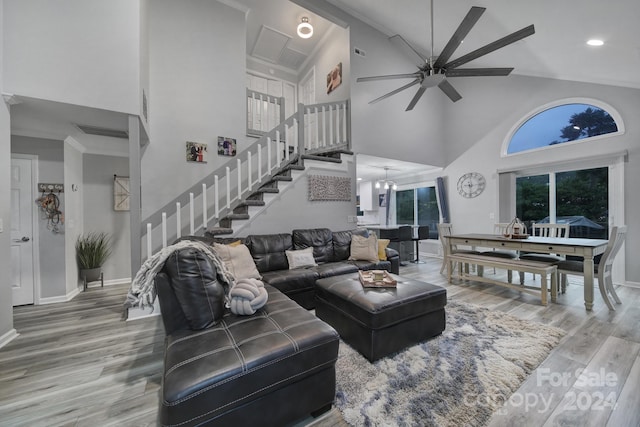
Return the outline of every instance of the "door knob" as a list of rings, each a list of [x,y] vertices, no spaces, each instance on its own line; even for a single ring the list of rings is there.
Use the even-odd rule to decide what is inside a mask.
[[[27,242],[31,239],[29,237],[25,236],[24,236],[20,239],[14,239],[14,242]]]

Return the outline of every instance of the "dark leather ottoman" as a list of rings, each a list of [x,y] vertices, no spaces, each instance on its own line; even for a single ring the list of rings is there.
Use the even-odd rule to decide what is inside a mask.
[[[445,330],[445,320],[446,290],[442,287],[415,280],[392,275],[397,281],[397,288],[363,288],[356,273],[316,280],[316,316],[328,323],[336,329],[343,340],[354,348],[372,362],[404,348],[440,334]]]

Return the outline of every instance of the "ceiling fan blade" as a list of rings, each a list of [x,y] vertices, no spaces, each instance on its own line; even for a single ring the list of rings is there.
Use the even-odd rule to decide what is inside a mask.
[[[421,86],[416,93],[411,101],[407,107],[405,111],[409,111],[413,109],[426,90],[426,88]]]
[[[428,57],[424,52],[419,51],[408,43],[402,36],[398,35],[390,36],[389,40],[398,48],[404,52],[407,56],[413,60],[416,65],[420,68],[424,67],[425,64]]]
[[[453,53],[462,42],[469,32],[477,22],[486,9],[486,8],[473,6],[465,17],[434,63],[434,68],[441,68],[449,59]]]
[[[369,104],[373,104],[387,98],[400,92],[406,89],[419,83],[420,83],[420,79],[415,79],[415,80],[399,88],[392,91],[373,100],[369,102]]]
[[[484,76],[507,76],[512,72],[514,68],[467,68],[463,69],[455,69],[447,71],[445,74],[448,77],[461,77]]]
[[[365,77],[357,78],[356,82],[364,82],[382,80],[396,79],[411,78],[416,78],[420,76],[419,72],[416,73],[400,74]]]
[[[534,25],[531,25],[484,46],[444,65],[445,69],[449,70],[457,67],[489,53],[513,43],[531,35],[535,33]]]
[[[461,99],[462,97],[456,90],[447,80],[443,80],[438,86],[451,100],[451,101],[455,102]]]

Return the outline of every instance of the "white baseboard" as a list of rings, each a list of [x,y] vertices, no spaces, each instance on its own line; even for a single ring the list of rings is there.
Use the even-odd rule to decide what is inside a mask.
[[[11,329],[0,337],[0,348],[4,347],[6,345],[18,336],[19,336],[18,331],[17,333],[16,329]]]
[[[640,290],[640,284],[639,282],[635,282],[627,281],[621,285],[633,288],[639,288]]]
[[[65,295],[58,296],[52,297],[41,297],[39,300],[37,305],[45,305],[50,304],[67,302],[71,300],[81,292],[82,288],[81,286],[76,288]]]
[[[104,286],[109,286],[125,284],[130,284],[131,282],[131,278],[119,278],[121,279],[116,279],[104,280]],[[95,281],[93,282],[89,282],[87,285],[88,288],[101,287],[101,282],[99,281]]]

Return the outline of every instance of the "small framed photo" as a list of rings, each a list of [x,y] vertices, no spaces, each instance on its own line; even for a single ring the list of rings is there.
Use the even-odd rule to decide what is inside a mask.
[[[227,137],[218,137],[218,155],[227,156],[236,156],[236,139]]]
[[[329,94],[341,84],[342,80],[342,63],[340,62],[328,73],[327,78],[327,94]]]
[[[188,162],[207,163],[207,144],[192,142],[186,142],[186,159]]]

